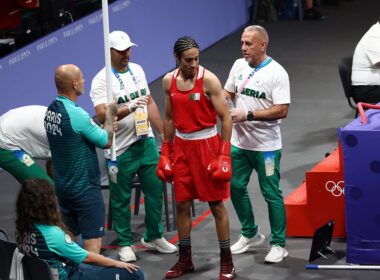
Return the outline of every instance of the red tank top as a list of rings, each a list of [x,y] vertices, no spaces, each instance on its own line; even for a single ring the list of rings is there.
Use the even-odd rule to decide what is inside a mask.
[[[179,69],[175,70],[171,83],[170,92],[173,115],[174,125],[177,130],[184,133],[189,133],[201,130],[215,126],[217,121],[217,117],[216,112],[210,99],[204,91],[203,88],[203,81],[205,69],[202,66],[198,66],[197,77],[193,88],[186,91],[181,91],[177,88],[176,79],[179,73]]]

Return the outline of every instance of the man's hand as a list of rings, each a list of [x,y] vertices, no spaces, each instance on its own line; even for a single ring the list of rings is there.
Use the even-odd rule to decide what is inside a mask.
[[[231,114],[233,124],[234,123],[247,121],[246,117],[247,113],[243,110],[241,109],[233,108],[229,110]]]
[[[130,112],[134,112],[138,107],[143,107],[147,104],[148,100],[148,97],[146,96],[142,96],[133,100],[127,105]]]
[[[219,146],[219,149],[217,157],[213,160],[211,162],[208,167],[208,171],[211,176],[213,181],[220,183],[224,183],[229,182],[232,176],[232,171],[230,153],[230,143],[225,141],[222,141]]]
[[[163,143],[161,149],[161,153],[157,167],[156,172],[157,177],[161,179],[162,181],[171,182],[173,181],[173,176],[174,176],[172,160],[173,160],[173,143]]]

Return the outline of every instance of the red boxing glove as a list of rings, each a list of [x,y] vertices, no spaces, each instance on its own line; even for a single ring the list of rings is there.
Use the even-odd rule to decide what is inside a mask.
[[[219,150],[216,159],[212,160],[208,167],[208,171],[211,176],[213,181],[220,183],[224,183],[229,182],[232,176],[232,171],[230,153],[230,143],[225,141],[222,141],[219,146]]]
[[[161,149],[161,153],[157,167],[156,172],[157,177],[161,179],[162,181],[171,182],[173,181],[173,174],[174,176],[172,163],[173,153],[173,146],[175,146],[171,143],[163,143]]]

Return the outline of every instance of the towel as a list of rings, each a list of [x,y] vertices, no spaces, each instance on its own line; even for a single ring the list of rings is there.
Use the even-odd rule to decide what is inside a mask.
[[[24,280],[23,269],[22,263],[22,259],[24,256],[25,255],[20,252],[19,251],[17,247],[16,248],[13,254],[12,263],[9,278],[11,280]]]

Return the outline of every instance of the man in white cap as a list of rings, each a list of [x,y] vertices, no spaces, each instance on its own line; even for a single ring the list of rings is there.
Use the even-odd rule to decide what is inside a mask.
[[[137,45],[132,43],[128,34],[122,31],[113,31],[110,35],[110,46],[112,70],[112,93],[118,104],[118,130],[116,134],[116,150],[118,171],[117,175],[109,176],[114,227],[118,237],[121,248],[119,252],[120,259],[127,262],[135,261],[136,257],[133,248],[133,241],[130,223],[131,216],[130,205],[133,178],[137,173],[145,196],[145,210],[146,214],[145,221],[146,230],[141,241],[145,247],[156,250],[161,253],[175,253],[178,249],[163,237],[163,229],[161,221],[161,216],[163,199],[162,194],[162,182],[156,177],[156,171],[159,155],[155,139],[150,125],[151,123],[161,136],[163,132],[162,119],[149,89],[144,72],[140,65],[130,62],[131,47]],[[93,78],[90,95],[95,108],[97,117],[100,122],[104,121],[107,98],[106,71],[105,67]],[[109,150],[105,154],[106,158],[110,158]]]

